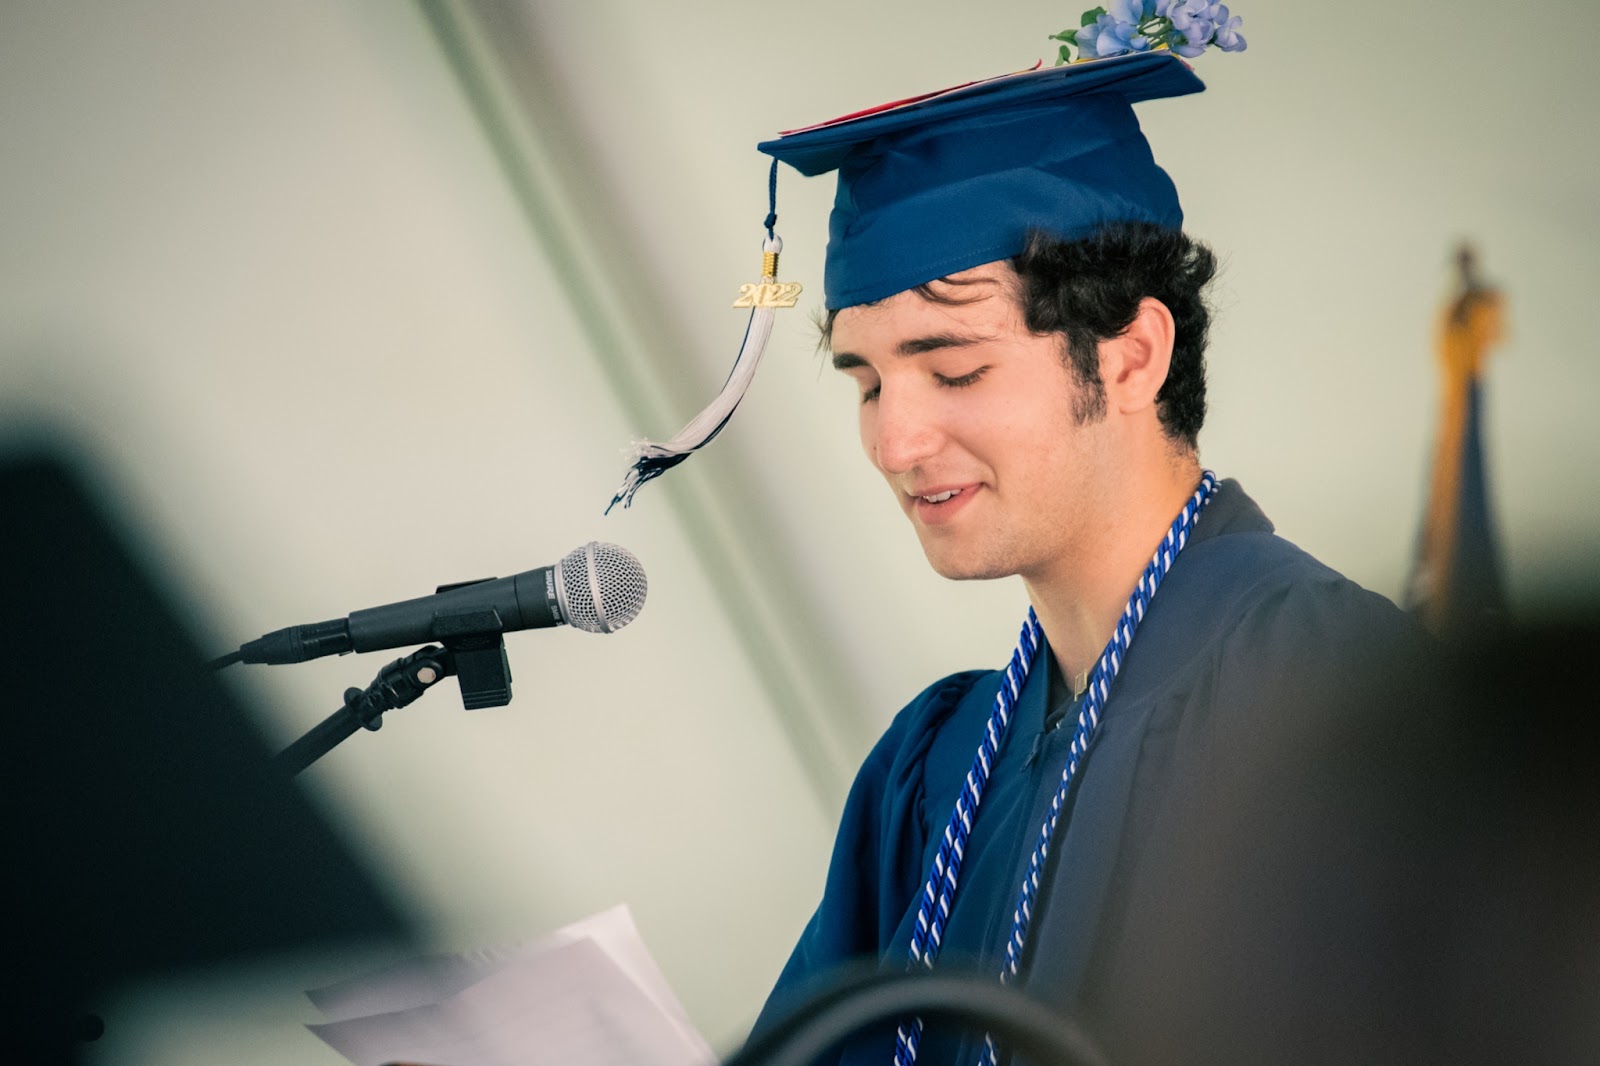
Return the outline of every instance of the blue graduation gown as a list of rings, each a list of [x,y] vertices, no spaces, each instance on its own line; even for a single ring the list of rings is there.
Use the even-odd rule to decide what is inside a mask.
[[[1024,963],[1027,992],[1069,1013],[1093,1004],[1100,975],[1113,968],[1126,932],[1126,901],[1141,883],[1161,885],[1166,872],[1150,854],[1152,841],[1172,832],[1174,815],[1227,791],[1230,755],[1268,729],[1340,712],[1361,655],[1414,638],[1411,622],[1388,601],[1357,586],[1274,534],[1271,524],[1235,481],[1222,483],[1152,603],[1113,686],[1099,732],[1078,774],[1068,810],[1057,829]],[[1001,671],[967,671],[933,683],[899,713],[860,769],[846,803],[820,905],[802,934],[755,1028],[760,1032],[846,964],[877,958],[886,969],[904,967],[921,888],[996,697]],[[998,976],[1024,871],[1066,759],[1072,728],[1045,729],[1049,700],[1046,648],[1031,671],[971,833],[938,965]],[[976,1062],[979,1036],[928,1031],[919,1062]],[[884,1064],[893,1060],[893,1039],[877,1032],[846,1047],[841,1062]]]

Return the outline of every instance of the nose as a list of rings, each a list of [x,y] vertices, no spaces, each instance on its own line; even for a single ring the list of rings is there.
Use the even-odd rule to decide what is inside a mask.
[[[880,388],[878,400],[871,407],[871,426],[863,425],[864,443],[874,464],[886,475],[897,475],[909,472],[932,457],[940,446],[942,435],[933,410],[910,390],[892,389],[887,382]]]

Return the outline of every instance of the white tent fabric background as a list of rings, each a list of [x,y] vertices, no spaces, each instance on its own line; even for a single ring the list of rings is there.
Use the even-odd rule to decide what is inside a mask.
[[[518,699],[510,708],[464,716],[445,690],[340,748],[308,778],[443,949],[531,936],[625,898],[695,1018],[720,1047],[740,1038],[815,898],[848,772],[895,708],[942,672],[1003,661],[1024,606],[1017,584],[949,585],[929,573],[900,514],[858,452],[851,387],[823,369],[805,313],[784,315],[744,411],[707,452],[606,520],[600,517],[634,436],[670,434],[722,381],[744,322],[726,304],[757,267],[767,168],[752,144],[771,133],[883,100],[1031,64],[1078,12],[1045,4],[814,3],[785,9],[726,3],[399,4],[383,0],[259,5],[157,0],[108,7],[11,0],[0,22],[0,429],[47,425],[80,441],[190,596],[201,639],[219,651],[269,629],[426,592],[436,583],[541,566],[588,538],[616,540],[641,556],[652,584],[640,621],[609,639],[563,631],[509,638]],[[1327,7],[1262,0],[1238,7],[1251,50],[1199,60],[1207,94],[1143,107],[1145,130],[1183,194],[1190,228],[1224,256],[1203,459],[1246,484],[1288,536],[1374,589],[1398,594],[1420,512],[1435,401],[1430,329],[1456,240],[1470,236],[1510,298],[1511,340],[1490,369],[1488,442],[1514,604],[1531,611],[1595,586],[1599,369],[1583,313],[1600,287],[1600,155],[1590,108],[1600,84],[1578,32],[1590,12],[1569,0],[1521,34],[1488,2],[1329,17]],[[360,967],[352,953],[245,962],[231,975],[157,975],[108,1016],[105,1061],[166,1063],[328,1061],[294,992]],[[262,730],[285,744],[384,659],[237,672],[272,711]],[[831,184],[786,174],[778,190],[785,277],[806,282],[815,307]],[[546,171],[517,175],[463,84],[463,56],[499,87],[510,135],[532,140]],[[594,311],[573,304],[574,268],[616,306],[617,350],[598,350]],[[557,250],[529,214],[530,191],[582,239]],[[478,44],[453,53],[440,39],[447,24]]]

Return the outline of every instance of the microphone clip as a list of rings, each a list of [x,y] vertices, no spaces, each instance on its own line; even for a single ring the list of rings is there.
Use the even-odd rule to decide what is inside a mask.
[[[503,638],[503,626],[497,613],[491,609],[435,615],[434,632],[453,660],[453,672],[457,675],[464,708],[470,710],[508,705],[511,700],[511,674]]]
[[[346,708],[368,730],[379,729],[383,712],[406,706],[444,676],[457,676],[464,709],[473,710],[507,705],[511,700],[511,673],[503,639],[502,622],[494,609],[436,614],[433,629],[443,648],[429,646],[385,666],[366,690],[348,689],[345,694]]]
[[[508,705],[511,700],[511,674],[503,640],[504,624],[496,610],[485,608],[449,613],[439,613],[434,616],[432,633],[453,656],[453,672],[457,675],[464,708],[470,710]],[[437,586],[436,594],[483,583],[491,579],[477,579]]]

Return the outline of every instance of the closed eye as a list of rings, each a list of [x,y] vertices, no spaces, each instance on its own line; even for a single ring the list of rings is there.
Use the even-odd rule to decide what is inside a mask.
[[[948,377],[938,374],[933,375],[941,387],[958,388],[969,386],[977,382],[988,370],[989,366],[981,366],[969,373],[958,377]]]
[[[934,379],[941,388],[961,388],[973,385],[989,370],[989,366],[981,366],[966,374],[955,377],[951,377],[937,373],[933,374]],[[876,401],[879,397],[881,389],[881,382],[864,391],[861,397],[861,403],[866,404]]]

